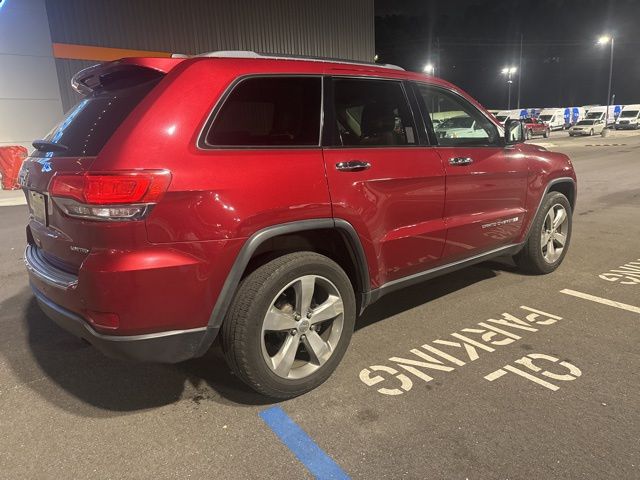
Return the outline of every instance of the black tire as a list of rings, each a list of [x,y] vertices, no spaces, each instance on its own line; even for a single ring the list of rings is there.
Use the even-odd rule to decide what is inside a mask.
[[[546,129],[543,134],[544,139],[545,138],[549,138],[550,134],[550,133],[549,129]]]
[[[572,213],[571,206],[567,198],[561,192],[549,192],[544,198],[538,213],[531,226],[528,237],[522,250],[514,256],[514,260],[521,271],[531,274],[541,275],[550,273],[557,269],[562,262],[567,252],[570,245],[572,226]],[[542,251],[541,236],[545,218],[550,209],[557,204],[562,205],[566,211],[568,219],[568,231],[566,237],[566,242],[562,252],[558,259],[550,264],[544,257]]]
[[[593,136],[594,135],[594,131],[592,128],[589,133],[589,136]]]
[[[296,252],[276,258],[258,268],[243,279],[237,291],[227,316],[223,322],[221,340],[223,351],[228,364],[235,374],[251,388],[267,397],[279,399],[293,398],[314,389],[325,381],[332,373],[340,362],[349,344],[355,323],[356,311],[356,302],[353,288],[349,278],[339,265],[325,256],[312,252]],[[279,376],[268,366],[262,352],[262,324],[267,311],[278,293],[289,284],[304,275],[319,275],[330,281],[337,289],[342,299],[344,311],[342,332],[331,356],[315,371],[306,377],[298,379],[290,379]]]
[[[525,132],[525,140],[530,140],[532,136],[531,134],[531,130],[530,129],[526,129]]]

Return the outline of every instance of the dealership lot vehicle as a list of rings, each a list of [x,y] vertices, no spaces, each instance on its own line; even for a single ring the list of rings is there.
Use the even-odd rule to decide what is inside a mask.
[[[520,121],[507,122],[503,131],[470,97],[444,81],[387,67],[266,57],[251,53],[231,57],[214,53],[191,59],[130,59],[92,67],[77,74],[73,84],[87,95],[45,139],[33,142],[38,152],[25,162],[20,176],[31,210],[25,259],[34,293],[43,310],[56,322],[112,356],[151,361],[177,362],[206,354],[219,332],[228,363],[241,380],[267,396],[285,398],[303,394],[324,382],[338,365],[348,346],[357,314],[388,292],[491,258],[511,255],[522,270],[539,275],[555,271],[568,251],[576,192],[575,174],[567,156],[526,145]],[[465,114],[448,119],[433,129],[428,106]],[[364,182],[380,199],[375,202],[353,182]],[[163,154],[149,155],[148,145],[158,145]],[[189,109],[172,108],[178,95]],[[186,100],[184,82],[190,83],[193,100]],[[281,182],[297,185],[282,191]],[[478,190],[472,200],[465,192]]]
[[[615,130],[626,129],[636,129],[640,128],[640,104],[632,104],[630,105],[625,105],[622,109],[618,117],[615,122]]]
[[[572,136],[586,136],[584,135],[592,136],[595,134],[600,134],[605,127],[604,120],[588,119],[580,121],[575,125],[569,129],[569,135]]]
[[[534,136],[543,136],[544,138],[548,138],[550,134],[550,128],[542,121],[536,118],[527,118],[523,120],[523,126],[525,130],[525,135],[526,139],[530,139]]]
[[[565,119],[565,109],[559,108],[552,108],[550,109],[542,109],[538,118],[539,120],[543,122],[548,126],[551,131],[558,130],[563,130],[568,123]]]
[[[623,109],[623,105],[610,105],[608,110],[606,106],[596,106],[589,109],[586,114],[585,119],[592,120],[599,120],[606,121],[608,125],[614,124]]]
[[[501,124],[504,124],[508,120],[517,120],[522,118],[522,112],[526,115],[526,111],[514,110],[503,110],[505,111],[500,111],[495,114],[496,117]]]

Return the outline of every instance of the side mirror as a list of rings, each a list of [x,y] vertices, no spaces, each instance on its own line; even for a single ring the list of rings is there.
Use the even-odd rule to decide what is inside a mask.
[[[505,123],[505,141],[506,145],[511,145],[524,142],[525,138],[524,128],[521,120],[508,119]]]

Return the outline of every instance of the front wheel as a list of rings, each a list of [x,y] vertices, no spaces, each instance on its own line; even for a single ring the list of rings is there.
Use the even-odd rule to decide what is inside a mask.
[[[550,130],[548,129],[546,129],[543,134],[544,139],[545,138],[549,138],[550,134]]]
[[[593,136],[594,135],[594,131],[592,128],[589,133],[589,136]]]
[[[222,346],[227,362],[236,375],[253,389],[269,397],[282,399],[295,397],[316,388],[328,378],[340,362],[349,344],[355,323],[356,305],[353,287],[346,273],[330,258],[311,252],[298,252],[281,256],[263,265],[244,278],[222,327]]]
[[[571,206],[568,200],[561,192],[549,192],[544,198],[540,209],[530,228],[529,236],[523,248],[514,258],[520,269],[528,273],[537,274],[546,274],[556,270],[562,262],[567,252],[570,243],[572,224],[572,213]]]

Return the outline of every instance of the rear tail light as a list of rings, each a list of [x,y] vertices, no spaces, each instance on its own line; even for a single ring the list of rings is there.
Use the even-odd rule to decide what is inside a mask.
[[[148,212],[151,206],[158,202],[167,190],[171,179],[171,172],[164,170],[143,170],[143,171],[96,173],[85,172],[80,174],[60,172],[53,176],[49,185],[49,194],[63,210],[69,216],[100,220],[137,220],[143,218]]]

